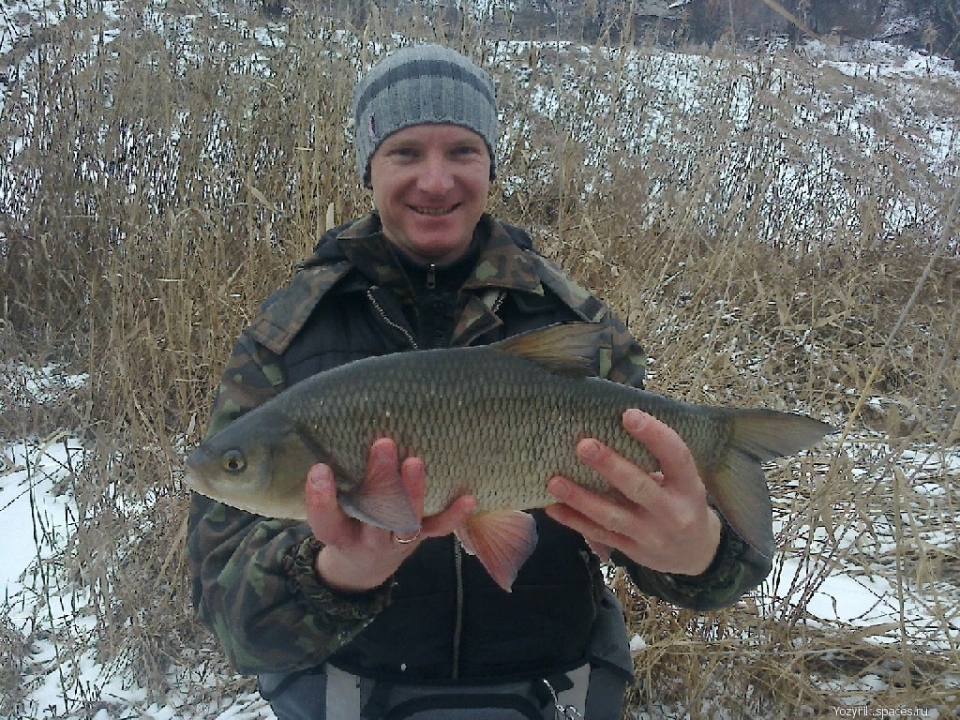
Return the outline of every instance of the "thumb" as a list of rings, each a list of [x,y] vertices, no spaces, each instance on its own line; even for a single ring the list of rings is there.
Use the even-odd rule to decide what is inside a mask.
[[[312,466],[308,472],[305,485],[305,503],[309,514],[328,511],[333,506],[337,504],[337,492],[332,469],[327,465],[323,463]]]

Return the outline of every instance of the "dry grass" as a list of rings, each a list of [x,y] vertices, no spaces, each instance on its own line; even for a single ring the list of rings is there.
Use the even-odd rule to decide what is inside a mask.
[[[212,701],[240,688],[226,670],[209,636],[193,623],[183,553],[186,495],[169,452],[199,441],[214,385],[233,339],[270,291],[284,282],[324,229],[330,205],[338,220],[364,212],[371,202],[356,182],[346,117],[352,80],[371,59],[370,42],[397,31],[466,48],[489,64],[504,110],[503,166],[492,205],[505,218],[537,229],[545,251],[615,306],[651,353],[652,389],[695,401],[801,409],[842,425],[844,435],[874,442],[828,443],[770,474],[785,555],[803,566],[790,595],[811,598],[831,572],[890,579],[902,600],[920,596],[936,625],[919,634],[902,616],[875,630],[812,621],[801,602],[763,597],[705,617],[678,612],[615,583],[647,648],[638,654],[633,706],[677,702],[694,717],[819,715],[858,696],[879,707],[956,708],[957,639],[956,468],[924,469],[916,455],[958,446],[960,271],[956,232],[943,234],[958,169],[931,170],[920,153],[924,127],[894,128],[889,109],[907,107],[875,82],[847,80],[787,53],[772,60],[716,50],[702,63],[652,50],[516,46],[487,39],[474,23],[443,31],[426,16],[398,20],[371,13],[354,37],[304,10],[279,27],[243,11],[157,14],[146,3],[117,20],[98,13],[72,17],[15,46],[0,129],[20,150],[0,156],[0,373],[15,379],[15,362],[57,363],[90,379],[58,404],[25,400],[14,379],[4,383],[0,438],[45,438],[65,428],[85,442],[84,462],[69,476],[77,514],[65,553],[38,566],[48,592],[81,598],[85,628],[52,639],[64,659],[92,650],[113,669],[127,668],[159,698],[173,686],[194,703]],[[29,643],[8,621],[1,625],[0,715],[21,713],[30,678]],[[103,702],[65,662],[58,681],[78,713],[91,715]],[[857,99],[870,92],[884,103],[860,118],[875,134],[859,139],[841,128]],[[947,117],[957,89],[933,82],[923,102]],[[893,232],[883,216],[898,205],[910,219]],[[882,689],[854,691],[847,682],[877,675]],[[932,482],[943,490],[935,496],[917,489]]]

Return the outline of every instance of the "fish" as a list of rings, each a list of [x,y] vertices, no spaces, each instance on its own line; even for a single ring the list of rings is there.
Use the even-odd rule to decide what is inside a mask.
[[[713,505],[742,539],[767,558],[773,554],[772,503],[761,464],[812,446],[834,428],[808,416],[771,410],[698,405],[596,377],[593,361],[602,338],[602,325],[576,321],[527,332],[490,345],[408,351],[357,360],[299,381],[202,442],[186,459],[185,483],[197,492],[225,504],[265,517],[305,520],[305,480],[310,466],[326,462],[334,472],[338,502],[347,515],[398,534],[417,533],[421,522],[399,477],[365,481],[369,445],[382,436],[395,440],[401,457],[420,457],[427,468],[423,516],[438,513],[464,493],[476,496],[476,509],[455,533],[465,549],[479,559],[496,583],[509,592],[520,569],[537,544],[536,521],[527,511],[557,502],[547,490],[547,480],[558,474],[600,495],[615,492],[603,478],[577,458],[575,448],[580,439],[594,437],[649,473],[658,470],[658,460],[622,427],[622,413],[636,407],[671,426],[688,445]]]

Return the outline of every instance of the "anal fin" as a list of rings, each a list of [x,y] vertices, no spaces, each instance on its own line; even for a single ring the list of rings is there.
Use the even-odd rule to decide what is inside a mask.
[[[467,551],[476,556],[497,584],[509,593],[520,568],[533,552],[537,543],[536,520],[528,513],[516,510],[483,512],[472,515],[455,533]]]

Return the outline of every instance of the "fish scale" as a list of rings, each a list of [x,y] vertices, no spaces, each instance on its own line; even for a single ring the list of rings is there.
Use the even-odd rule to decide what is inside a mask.
[[[206,440],[187,460],[187,481],[195,490],[227,504],[265,516],[305,519],[304,482],[310,466],[322,462],[332,466],[342,509],[356,518],[402,534],[417,531],[420,521],[398,478],[365,478],[369,448],[380,436],[394,439],[402,457],[419,456],[426,466],[424,515],[436,514],[465,492],[477,497],[477,510],[457,532],[503,587],[509,589],[517,570],[536,544],[535,523],[522,511],[556,502],[545,488],[551,475],[562,475],[598,494],[610,491],[607,482],[578,459],[574,450],[580,438],[594,437],[648,472],[658,469],[658,460],[622,428],[622,413],[630,407],[646,411],[674,429],[687,444],[712,502],[744,540],[768,558],[773,552],[771,500],[760,463],[809,447],[833,428],[805,416],[769,410],[699,406],[590,376],[592,355],[601,342],[601,325],[573,323],[531,332],[489,346],[407,352],[364,359],[316,375],[288,389]]]
[[[524,509],[542,506],[554,501],[545,489],[548,478],[559,473],[592,490],[605,491],[608,484],[576,458],[575,445],[580,438],[595,436],[646,469],[655,470],[658,463],[624,431],[619,421],[623,410],[637,403],[638,390],[596,379],[573,380],[545,373],[535,363],[491,350],[484,353],[471,349],[417,357],[398,356],[351,369],[349,384],[333,373],[314,389],[332,399],[321,407],[311,406],[304,396],[290,399],[300,405],[293,414],[312,424],[337,452],[332,454],[343,471],[337,486],[347,493],[363,480],[369,445],[380,436],[393,438],[403,454],[422,458],[428,477],[424,513],[437,513],[460,495],[469,492],[477,497],[479,510]],[[411,378],[428,378],[429,390],[423,392]],[[353,407],[346,421],[337,407]]]

